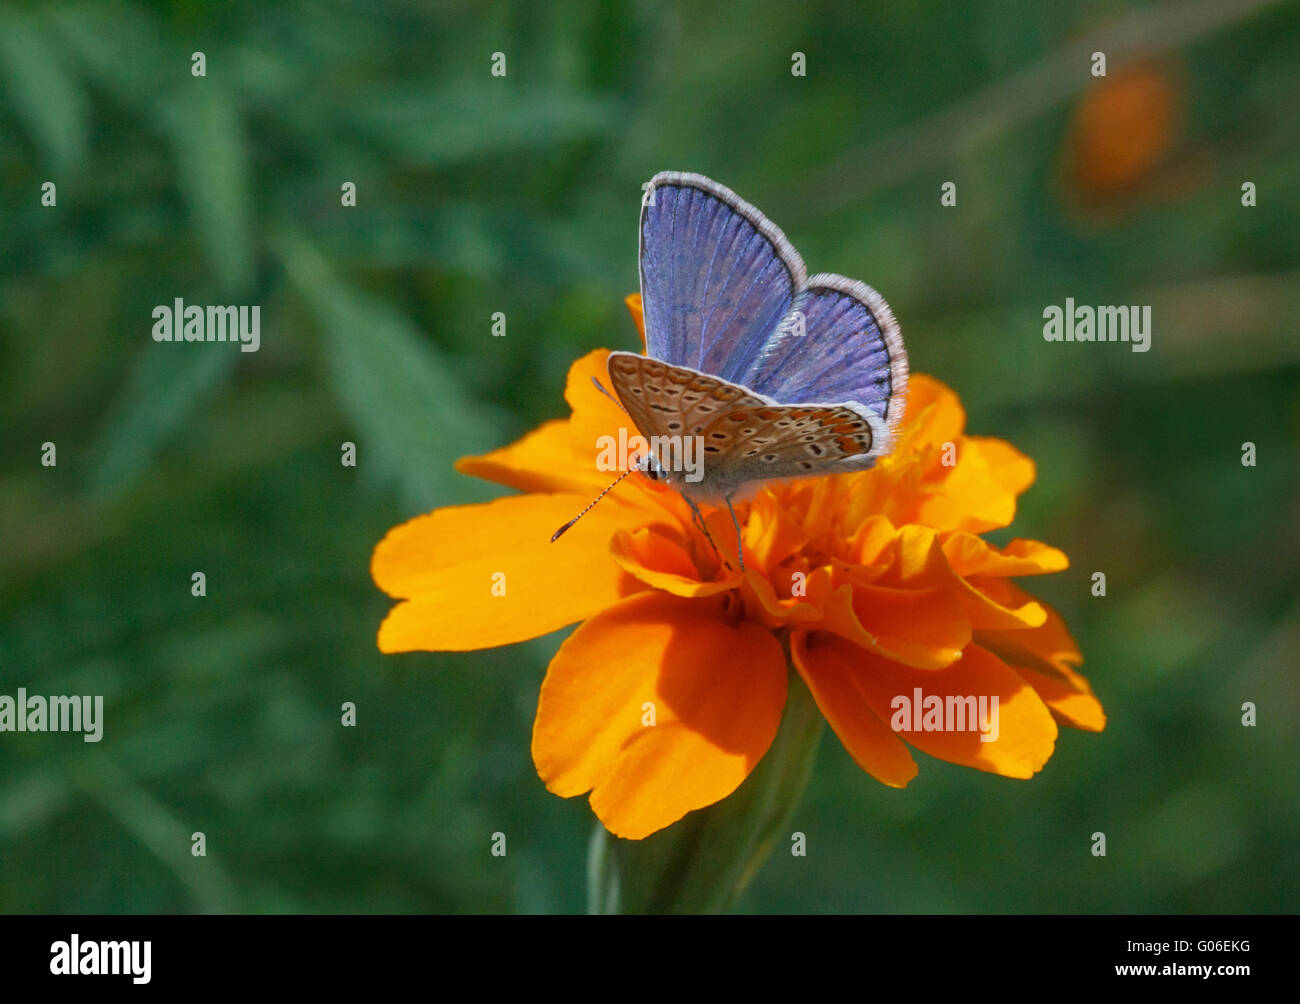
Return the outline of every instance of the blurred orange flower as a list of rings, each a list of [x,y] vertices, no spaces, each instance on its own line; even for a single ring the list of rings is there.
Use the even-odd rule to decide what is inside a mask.
[[[859,765],[886,785],[904,787],[918,771],[908,745],[945,760],[1021,779],[1041,769],[1053,751],[1059,723],[1096,732],[1104,727],[1103,709],[1076,668],[1083,659],[1059,615],[1021,590],[1011,579],[1066,569],[1067,556],[1046,544],[1021,539],[997,549],[978,535],[1011,523],[1018,494],[1034,481],[1034,463],[1003,441],[964,435],[964,413],[956,394],[936,380],[915,374],[896,448],[870,471],[769,484],[737,509],[744,547],[745,573],[719,561],[676,490],[632,476],[553,545],[550,536],[608,484],[593,462],[596,440],[627,425],[627,417],[591,383],[606,376],[605,349],[575,361],[565,390],[572,417],[548,422],[510,446],[459,461],[457,469],[525,492],[488,503],[435,510],[391,530],[373,552],[372,577],[397,603],[379,629],[381,651],[470,650],[518,642],[582,621],[553,658],[542,686],[532,740],[533,761],[549,790],[565,798],[590,792],[591,808],[614,835],[642,838],[734,792],[768,749],[781,721],[791,660],[834,731]],[[969,731],[896,731],[894,702],[919,692],[942,697],[998,697],[997,739]],[[724,508],[705,513],[714,540],[736,542],[730,516]],[[628,301],[640,328],[639,297]]]
[[[1178,134],[1182,96],[1174,75],[1164,66],[1140,64],[1118,70],[1114,75],[1098,79],[1081,100],[1075,112],[1066,149],[1068,174],[1076,190],[1087,199],[1101,200],[1127,193],[1149,178],[1164,162]]]

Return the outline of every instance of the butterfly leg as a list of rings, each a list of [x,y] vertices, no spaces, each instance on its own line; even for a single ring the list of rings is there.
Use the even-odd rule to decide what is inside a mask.
[[[707,527],[707,525],[697,504],[689,496],[683,495],[691,509],[693,516],[693,520],[706,538],[718,557],[720,562],[725,564],[725,560],[722,556]]]
[[[737,551],[739,562],[739,569],[743,575],[745,569],[743,557],[743,545],[741,535],[741,529],[729,495],[726,500],[733,522],[736,531],[737,545]]]

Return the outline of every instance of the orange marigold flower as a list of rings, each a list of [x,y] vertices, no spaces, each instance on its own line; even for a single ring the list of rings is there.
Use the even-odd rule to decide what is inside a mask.
[[[554,656],[541,690],[532,744],[535,767],[551,792],[566,797],[589,793],[593,810],[612,834],[641,838],[733,793],[768,749],[782,717],[791,660],[830,725],[858,764],[886,785],[904,787],[918,771],[908,744],[934,756],[1005,776],[1027,778],[1042,768],[1054,749],[1058,723],[1094,731],[1104,728],[1104,712],[1077,668],[1083,658],[1058,614],[1020,589],[1011,579],[1066,569],[1065,553],[1030,539],[995,548],[978,535],[1011,523],[1018,497],[1034,480],[1034,463],[1002,440],[964,435],[965,414],[955,393],[934,379],[914,374],[895,450],[869,471],[771,483],[737,506],[745,558],[744,573],[719,560],[676,490],[631,476],[554,545],[550,536],[608,484],[592,460],[599,437],[616,434],[629,420],[591,381],[606,376],[606,350],[596,350],[571,366],[566,392],[572,418],[550,421],[510,446],[458,462],[458,470],[526,492],[483,504],[440,509],[392,529],[374,551],[371,571],[378,586],[399,600],[378,631],[381,651],[469,650],[513,643],[582,622]],[[999,721],[995,741],[981,741],[980,731],[895,731],[894,700],[919,691],[928,697],[997,696]],[[729,513],[722,508],[705,514],[717,542],[736,541]],[[647,703],[655,705],[655,727],[642,725]],[[494,574],[504,572],[506,589],[493,596]],[[639,296],[628,303],[641,326]]]
[[[1180,128],[1181,94],[1177,75],[1166,66],[1141,64],[1119,70],[1112,76],[1099,78],[1082,98],[1075,113],[1066,150],[1067,172],[1080,194],[1095,199],[1105,199],[1132,190],[1156,171],[1177,141]]]

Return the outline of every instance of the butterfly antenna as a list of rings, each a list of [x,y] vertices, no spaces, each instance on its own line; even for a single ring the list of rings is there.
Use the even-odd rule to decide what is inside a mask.
[[[615,404],[627,415],[626,409],[616,396],[603,386],[597,378],[593,376],[591,379],[596,388],[607,397]]]
[[[617,485],[632,472],[633,467],[624,472],[608,486],[586,507],[576,516],[558,529],[551,538],[552,544],[598,503]]]

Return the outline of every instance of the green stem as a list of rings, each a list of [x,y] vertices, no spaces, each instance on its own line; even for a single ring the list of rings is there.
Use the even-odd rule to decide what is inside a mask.
[[[588,910],[593,913],[715,913],[727,911],[739,897],[785,832],[809,779],[825,721],[798,673],[790,668],[788,698],[780,727],[771,747],[743,784],[728,799],[689,814],[671,827],[636,842],[613,837],[598,823],[590,845],[588,864]]]

